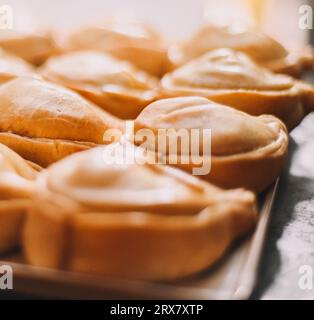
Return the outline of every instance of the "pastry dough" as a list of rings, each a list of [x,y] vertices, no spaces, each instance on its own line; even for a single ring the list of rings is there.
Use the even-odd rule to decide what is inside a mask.
[[[211,24],[203,27],[189,39],[181,43],[174,44],[169,50],[169,54],[170,60],[174,66],[179,66],[212,50],[223,48],[228,48],[243,52],[248,55],[258,64],[274,72],[285,73],[295,76],[299,76],[303,72],[313,68],[314,64],[314,56],[313,51],[309,46],[300,52],[289,52],[278,42],[260,31],[240,28],[234,25],[228,26],[220,26]]]
[[[4,84],[3,83],[20,76],[33,75],[35,72],[32,66],[22,59],[19,58],[1,49],[0,50],[0,84]]]
[[[134,163],[123,156],[136,150],[131,145],[117,143],[104,147],[94,148],[84,152],[72,155],[53,165],[39,174],[33,202],[24,231],[23,240],[24,251],[27,259],[33,265],[74,271],[95,273],[111,277],[152,280],[168,280],[190,275],[206,268],[220,258],[234,239],[248,232],[256,223],[255,198],[251,192],[240,190],[224,191],[174,168],[145,163],[138,164],[137,161],[145,160],[145,156],[138,155]]]
[[[20,243],[20,236],[23,222],[25,217],[26,211],[29,206],[32,193],[34,189],[34,182],[37,172],[28,165],[25,160],[4,145],[0,144],[0,231],[0,253],[6,252],[17,247]]]
[[[64,43],[65,50],[95,50],[110,54],[119,59],[128,61],[146,72],[158,77],[162,76],[168,69],[169,63],[165,46],[158,33],[142,22],[133,20],[121,20],[114,19],[105,21],[102,25],[96,26],[88,26],[76,31],[68,36]]]
[[[33,64],[38,65],[44,61],[50,56],[57,53],[59,51],[50,33],[46,32],[39,32],[34,30],[26,32],[15,30],[0,30],[0,47]]]
[[[135,131],[134,142],[152,151],[157,151],[167,158],[167,164],[172,164],[169,160],[175,149],[178,161],[175,165],[189,172],[197,166],[191,156],[201,156],[202,164],[211,163],[211,169],[209,174],[199,176],[221,187],[226,188],[244,187],[259,192],[263,190],[274,182],[281,172],[287,155],[288,139],[286,128],[280,120],[270,115],[255,117],[229,107],[212,102],[205,98],[199,97],[185,97],[160,100],[153,103],[144,109],[135,122]],[[161,144],[156,146],[156,141],[145,138],[145,135],[141,135],[140,129],[151,129],[157,139],[160,133],[159,129],[170,129],[187,129],[189,133],[188,148],[179,147],[170,150],[170,145],[163,149]],[[200,129],[196,137],[192,138],[191,129]],[[211,136],[204,136],[204,129],[211,129]],[[195,142],[200,146],[196,150],[192,148],[192,144],[195,149]],[[211,143],[211,150],[205,149]]]
[[[120,118],[127,119],[134,119],[146,105],[153,101],[156,94],[157,80],[156,80],[144,72],[139,70],[127,62],[117,60],[106,54],[94,51],[82,51],[65,54],[61,56],[53,57],[48,60],[41,70],[41,74],[48,79],[56,82],[75,90],[107,111]]]
[[[120,121],[84,99],[75,92],[39,79],[25,77],[12,80],[0,87],[0,142],[8,146],[19,154],[24,158],[32,161],[44,167],[74,152],[84,150],[97,145],[103,143],[103,133],[109,128],[121,125]]]
[[[274,74],[265,69],[258,66],[245,54],[228,49],[220,49],[208,53],[188,63],[175,71],[164,76],[162,80],[162,91],[161,96],[166,97],[188,95],[204,96],[219,103],[225,104],[246,112],[252,115],[272,114],[278,117],[287,125],[288,129],[294,128],[309,111],[313,110],[314,104],[314,91],[311,86],[285,75]]]

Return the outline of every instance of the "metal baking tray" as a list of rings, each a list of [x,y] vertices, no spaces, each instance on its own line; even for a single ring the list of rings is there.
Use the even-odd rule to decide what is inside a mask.
[[[238,241],[221,260],[208,270],[197,275],[179,281],[163,283],[132,281],[100,277],[88,274],[71,272],[31,266],[24,261],[21,253],[17,252],[10,255],[0,257],[0,265],[10,265],[13,269],[13,282],[14,292],[44,298],[107,299],[134,299],[138,298],[147,299],[246,299],[250,297],[256,281],[258,266],[264,242],[273,202],[278,185],[278,181],[266,192],[259,198],[259,220],[255,231],[249,236]]]

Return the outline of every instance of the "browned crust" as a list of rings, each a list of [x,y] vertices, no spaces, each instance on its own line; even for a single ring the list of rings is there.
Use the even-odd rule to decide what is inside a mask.
[[[175,87],[177,86],[171,87],[167,85],[160,88],[160,97],[164,98],[184,96],[200,96],[205,97],[215,102],[227,105],[255,116],[266,114],[274,115],[275,116],[285,123],[289,131],[290,131],[297,126],[308,112],[304,104],[305,99],[309,99],[309,96],[314,96],[314,91],[303,92],[298,89],[300,89],[299,84],[288,90],[274,91],[259,91],[239,89],[240,90],[203,90]]]
[[[95,88],[86,86],[84,84],[80,85],[71,83],[60,79],[50,75],[42,70],[41,72],[43,76],[50,81],[60,84],[77,92],[88,100],[92,102],[106,111],[118,118],[126,120],[129,119],[135,119],[145,107],[149,104],[154,101],[157,95],[157,90],[147,90],[146,92],[152,98],[146,98],[121,92],[116,93],[103,91],[100,89]]]
[[[51,139],[31,138],[22,136],[12,133],[6,133],[0,132],[0,143],[4,144],[16,152],[25,159],[33,162],[43,167],[47,167],[48,165],[61,159],[75,152],[82,151],[90,148],[97,145],[92,143],[86,142],[87,143],[67,140]]]
[[[236,203],[228,202],[211,205],[199,214],[190,216],[155,216],[148,213],[131,212],[123,214],[99,213],[88,213],[74,214],[70,212],[64,212],[58,208],[45,202],[36,201],[28,217],[23,236],[24,251],[27,259],[31,264],[80,272],[94,273],[112,277],[151,280],[170,280],[190,275],[209,266],[223,255],[235,238],[246,233],[255,225],[257,218],[252,200]]]

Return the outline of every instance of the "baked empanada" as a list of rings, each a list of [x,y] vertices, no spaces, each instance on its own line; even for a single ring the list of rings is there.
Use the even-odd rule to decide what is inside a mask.
[[[4,145],[0,144],[0,253],[2,253],[15,248],[20,244],[20,238],[23,221],[24,221],[26,212],[29,206],[32,193],[34,189],[34,180],[37,174],[37,173],[31,166],[27,164],[25,160]]]
[[[208,53],[186,64],[171,73],[164,76],[161,82],[161,97],[167,97],[191,95],[203,96],[219,103],[225,104],[246,112],[252,115],[271,114],[276,116],[280,119],[287,125],[288,129],[293,129],[314,106],[314,91],[311,86],[303,82],[295,80],[289,76],[276,74],[272,73],[266,69],[258,66],[245,54],[228,49],[220,49]]]
[[[88,272],[113,277],[152,280],[167,280],[186,276],[205,269],[221,257],[234,239],[246,233],[254,226],[256,221],[255,200],[253,193],[239,189],[230,191],[224,191],[174,168],[145,163],[146,157],[129,145],[116,143],[72,155],[51,166],[39,175],[31,209],[24,230],[23,241],[24,251],[27,259],[32,265],[69,270],[77,272]],[[138,154],[134,162],[124,156],[134,152]]]
[[[89,102],[76,93],[70,90],[39,79],[31,78],[19,78],[10,81],[0,87],[0,142],[6,145],[18,153],[24,158],[32,161],[44,167],[74,152],[84,150],[103,143],[103,134],[109,128],[115,127],[120,125],[120,121]]]
[[[34,30],[30,31],[6,30],[0,30],[0,47],[33,64],[38,65],[45,61],[48,57],[58,52],[57,47],[50,33],[46,32],[39,32]]]
[[[29,76],[35,74],[35,71],[32,66],[22,59],[16,56],[4,51],[5,50],[0,49],[0,84],[1,84],[17,77],[24,76]]]
[[[61,84],[75,90],[107,111],[120,118],[127,119],[134,119],[146,105],[153,101],[156,95],[157,80],[125,61],[120,61],[106,54],[94,51],[82,51],[78,52],[73,52],[60,56],[53,57],[48,60],[41,70],[41,74],[48,79]]]
[[[224,188],[232,188],[241,187],[260,192],[273,183],[282,171],[288,151],[288,137],[285,125],[278,119],[270,115],[264,115],[256,117],[226,106],[218,104],[201,97],[183,97],[160,100],[153,103],[146,107],[135,121],[135,128],[134,143],[160,155],[161,159],[165,158],[167,164],[171,164],[190,172],[197,167],[210,168],[210,172],[202,171],[200,177]],[[168,140],[163,144],[161,139],[166,133]],[[205,135],[205,130],[211,129],[211,135]],[[154,139],[150,138],[149,132],[154,132]],[[178,161],[172,164],[173,158]],[[184,135],[182,128],[188,133]],[[169,132],[163,131],[169,128]],[[202,162],[197,164],[198,159]]]
[[[168,70],[169,64],[166,48],[161,38],[157,32],[144,23],[136,20],[124,20],[110,19],[99,25],[83,27],[68,36],[64,43],[65,50],[94,50],[108,53],[121,60],[127,60],[139,68],[155,76],[160,77]]]
[[[256,63],[275,72],[282,73],[286,73],[293,76],[298,76],[305,71],[313,68],[314,64],[314,56],[313,51],[309,46],[300,52],[288,52],[280,43],[263,33],[257,30],[244,29],[237,26],[220,26],[211,24],[203,27],[189,39],[180,43],[174,44],[169,50],[169,56],[170,60],[174,66],[179,66],[204,54],[212,50],[224,48],[228,48],[245,53],[251,57]]]

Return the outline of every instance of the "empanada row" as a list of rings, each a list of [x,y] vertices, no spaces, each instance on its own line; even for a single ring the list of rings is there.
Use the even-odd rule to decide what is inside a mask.
[[[158,40],[158,35],[144,24],[134,21],[122,21],[110,20],[100,27],[88,27],[69,36],[65,41],[66,54],[59,50],[57,55],[50,54],[46,62],[37,70],[20,59],[3,52],[0,61],[3,66],[0,71],[0,81],[3,83],[13,78],[37,73],[48,80],[72,89],[107,112],[121,119],[135,119],[148,104],[159,99],[192,95],[201,96],[246,112],[252,115],[272,114],[282,120],[291,131],[314,107],[314,92],[312,86],[288,76],[273,74],[274,69],[267,66],[278,64],[280,60],[296,61],[277,41],[255,31],[247,30],[239,32],[227,27],[207,26],[184,44],[176,45],[176,51],[181,51],[181,62],[172,63],[176,67],[169,68],[164,72],[152,72],[141,66],[141,62],[153,63],[157,60],[150,54],[154,47],[164,48],[163,40]],[[130,54],[133,49],[142,52],[135,55]],[[308,63],[311,53],[306,53]],[[122,57],[117,51],[124,52]],[[4,45],[5,50],[11,49]],[[142,54],[148,56],[142,59]]]
[[[152,101],[169,97],[192,96],[202,96],[212,100],[232,107],[256,116],[266,114],[274,115],[283,121],[290,131],[314,108],[314,90],[310,85],[285,75],[275,74],[255,64],[248,56],[243,53],[227,49],[220,49],[206,54],[165,75],[160,82],[125,62],[117,61],[105,54],[88,51],[80,51],[49,59],[40,71],[45,78],[72,89],[76,91],[106,111],[122,119],[135,119],[144,108]]]
[[[225,26],[209,24],[203,26],[188,39],[170,45],[159,33],[146,23],[137,20],[112,18],[93,25],[83,26],[69,34],[59,34],[27,27],[22,29],[0,30],[0,47],[36,65],[40,65],[50,56],[70,51],[91,50],[108,54],[120,60],[128,61],[140,69],[156,77],[161,77],[167,72],[192,60],[208,52],[218,49],[226,48],[245,53],[257,64],[274,72],[285,73],[294,76],[299,76],[305,71],[313,69],[314,57],[312,48],[306,48],[298,52],[290,52],[275,40],[260,31],[253,29],[240,28],[236,25]]]
[[[170,280],[191,275],[209,267],[223,255],[235,239],[248,233],[256,223],[255,195],[243,189],[226,191],[210,183],[226,188],[242,187],[259,192],[273,183],[282,170],[287,153],[288,140],[286,128],[280,120],[272,116],[254,117],[235,109],[212,102],[202,97],[190,97],[174,98],[156,101],[143,110],[135,122],[135,137],[143,128],[154,132],[164,128],[187,129],[199,129],[203,139],[199,152],[204,164],[211,162],[211,171],[204,176],[194,177],[190,174],[194,164],[181,161],[180,157],[189,159],[193,154],[178,153],[179,164],[163,165],[153,163],[158,151],[148,144],[144,146],[138,140],[126,141],[129,136],[122,136],[122,141],[103,146],[101,139],[107,130],[118,129],[122,127],[120,122],[71,91],[39,79],[29,78],[17,78],[2,86],[0,92],[2,115],[0,142],[5,143],[25,158],[43,165],[62,159],[39,173],[23,159],[6,147],[1,147],[3,160],[2,173],[3,197],[0,221],[5,232],[1,234],[2,245],[0,251],[8,251],[21,243],[28,262],[34,265],[132,279],[159,280]],[[212,129],[210,141],[202,135],[203,129]],[[68,144],[72,147],[84,145],[88,150],[77,148],[71,149]],[[211,146],[210,153],[206,153],[209,142]],[[163,157],[167,159],[170,154],[164,153]]]
[[[302,54],[289,52],[278,42],[255,30],[236,31],[229,27],[207,25],[189,39],[169,46],[159,34],[145,24],[137,21],[119,21],[112,19],[98,25],[84,27],[60,40],[48,33],[0,32],[0,137],[0,254],[21,246],[27,260],[31,265],[131,279],[154,280],[170,280],[192,275],[209,267],[218,261],[236,239],[250,232],[255,226],[257,219],[255,194],[265,190],[275,182],[283,170],[288,152],[288,134],[314,107],[314,91],[312,86],[283,73],[298,76],[314,65],[311,49]]]
[[[284,165],[288,147],[288,139],[286,127],[279,119],[269,115],[256,117],[229,107],[213,102],[201,97],[183,97],[159,100],[146,107],[135,120],[135,134],[148,128],[154,135],[154,139],[145,144],[146,149],[163,155],[166,159],[172,156],[172,151],[155,148],[155,142],[158,138],[158,130],[173,128],[176,134],[179,130],[187,130],[188,139],[194,129],[198,130],[198,138],[202,139],[198,153],[202,165],[208,164],[211,168],[210,173],[200,176],[224,188],[242,187],[259,192],[271,185],[279,175]],[[72,91],[42,80],[27,77],[12,80],[0,87],[0,111],[2,116],[0,120],[0,142],[6,145],[26,159],[45,167],[73,153],[118,140],[126,133],[124,123]],[[194,155],[191,150],[196,144],[191,140],[187,140],[187,151],[177,150],[178,161],[175,165],[191,173],[198,166],[192,161]],[[203,134],[204,130],[211,130],[211,135],[208,139]],[[112,140],[110,136],[111,131],[121,133]],[[210,152],[205,153],[206,146],[211,146]],[[142,144],[141,141],[131,141],[136,144]],[[167,159],[165,163],[172,164]]]

